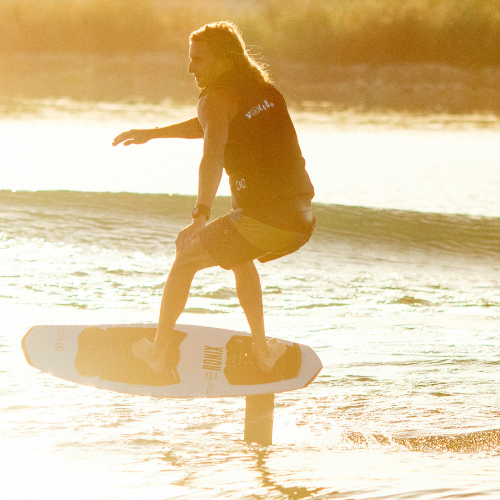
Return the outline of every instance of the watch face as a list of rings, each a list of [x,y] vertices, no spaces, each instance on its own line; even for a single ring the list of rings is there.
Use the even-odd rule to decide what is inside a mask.
[[[204,205],[199,205],[195,207],[194,208],[192,212],[192,217],[195,218],[201,215],[205,215],[208,220],[210,213],[210,209],[208,206]]]

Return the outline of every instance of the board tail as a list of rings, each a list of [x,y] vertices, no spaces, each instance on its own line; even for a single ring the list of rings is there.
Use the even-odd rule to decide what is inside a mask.
[[[34,367],[34,365],[28,353],[27,347],[26,344],[27,337],[28,337],[30,333],[35,327],[31,327],[28,331],[24,336],[21,343],[24,355],[27,362],[30,366]]]
[[[299,345],[295,343],[291,346],[286,344],[286,352],[276,363],[273,369],[268,373],[264,373],[258,366],[257,359],[252,351],[252,338],[249,336],[233,336],[226,345],[226,364],[224,372],[228,381],[231,385],[249,385],[264,384],[293,379],[298,376],[301,365],[301,350]]]

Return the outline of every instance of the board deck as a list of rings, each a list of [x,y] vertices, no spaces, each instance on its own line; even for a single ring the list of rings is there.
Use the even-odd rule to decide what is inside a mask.
[[[132,325],[42,325],[31,328],[23,338],[22,345],[27,362],[33,367],[62,379],[89,386],[128,394],[178,398],[243,396],[276,393],[300,389],[312,382],[322,368],[321,360],[309,346],[280,339],[286,346],[286,352],[270,373],[262,373],[251,350],[251,335],[247,333],[210,327],[187,325],[176,325],[173,338],[165,362],[165,370],[161,373],[152,372],[146,365],[133,357],[131,350],[132,344],[143,337],[153,340],[156,333],[156,324],[136,324]]]

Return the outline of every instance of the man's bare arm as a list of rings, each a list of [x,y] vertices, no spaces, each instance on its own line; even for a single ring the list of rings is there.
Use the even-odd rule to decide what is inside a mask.
[[[181,138],[190,139],[203,138],[204,135],[197,117],[189,120],[162,128],[146,129],[134,129],[124,132],[116,137],[111,145],[115,146],[122,143],[126,146],[133,144],[143,144],[152,139],[161,138]]]
[[[219,186],[224,166],[224,153],[228,138],[230,122],[237,112],[237,102],[234,96],[226,90],[221,89],[212,92],[201,98],[198,107],[198,116],[204,131],[204,139],[203,156],[199,168],[199,176],[197,204],[203,204],[211,207]],[[206,216],[202,215],[194,219],[192,223],[181,231],[176,241],[177,249],[182,253],[193,238],[204,228],[207,221]]]
[[[211,207],[219,186],[224,166],[224,154],[229,132],[229,126],[237,111],[238,104],[235,95],[226,89],[218,89],[209,93],[200,100],[198,107],[199,120],[204,132],[204,139],[203,156],[199,168],[199,179],[197,204],[204,204]]]

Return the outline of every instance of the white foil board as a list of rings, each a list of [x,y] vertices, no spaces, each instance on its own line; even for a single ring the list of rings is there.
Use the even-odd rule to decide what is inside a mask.
[[[263,373],[258,367],[251,351],[251,335],[243,332],[209,327],[189,325],[176,325],[174,332],[175,337],[167,354],[165,370],[159,374],[153,372],[143,363],[135,359],[131,352],[132,344],[143,337],[153,339],[156,333],[156,324],[121,325],[42,325],[32,327],[21,341],[27,362],[35,368],[65,380],[106,390],[136,395],[177,398],[220,397],[243,396],[276,393],[300,389],[311,383],[323,367],[316,353],[309,346],[279,339],[287,346],[285,354],[270,373]]]

